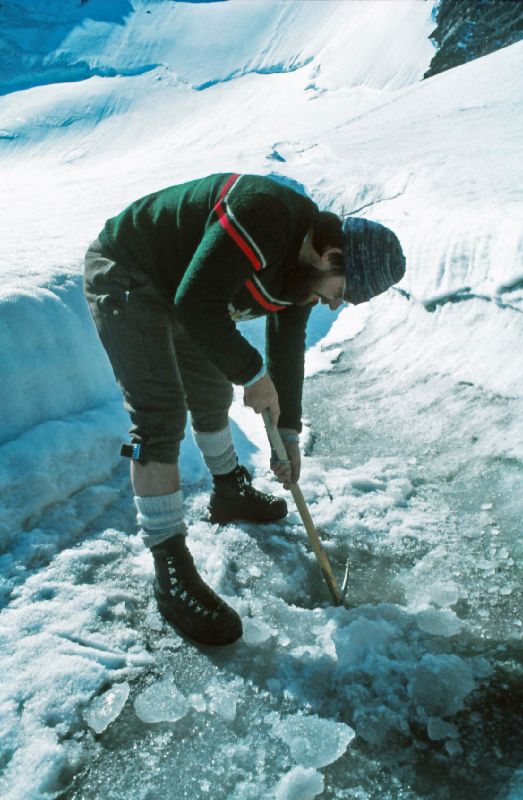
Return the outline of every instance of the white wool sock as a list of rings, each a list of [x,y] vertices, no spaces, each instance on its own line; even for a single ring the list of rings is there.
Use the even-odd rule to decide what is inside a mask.
[[[134,497],[134,503],[137,510],[137,521],[141,528],[140,532],[145,545],[150,548],[155,546],[178,534],[187,535],[187,529],[184,521],[183,500],[183,494],[180,490],[171,494],[156,496]]]
[[[193,431],[195,440],[202,453],[206,464],[212,475],[223,475],[233,471],[237,464],[237,457],[233,442],[229,424],[222,430],[217,432],[207,433]]]

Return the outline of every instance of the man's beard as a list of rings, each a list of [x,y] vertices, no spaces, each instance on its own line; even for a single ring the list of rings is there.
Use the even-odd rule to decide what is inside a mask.
[[[323,271],[316,268],[307,260],[298,258],[297,261],[287,266],[285,273],[284,284],[285,297],[292,301],[293,304],[304,305],[311,303],[317,291],[320,281],[324,278],[333,275],[344,275],[342,255],[339,253],[330,253],[328,257],[328,263],[331,268],[329,271]]]

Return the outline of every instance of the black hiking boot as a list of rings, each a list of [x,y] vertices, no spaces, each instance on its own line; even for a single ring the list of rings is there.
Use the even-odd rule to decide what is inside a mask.
[[[224,645],[232,643],[241,637],[243,632],[241,620],[238,614],[219,597],[200,577],[186,544],[184,535],[175,535],[170,539],[152,548],[155,570],[154,594],[161,614],[183,634],[203,644],[216,645]]]
[[[287,505],[285,500],[258,491],[251,485],[252,477],[246,468],[238,464],[232,472],[222,476],[213,476],[213,488],[208,506],[211,522],[216,523],[225,523],[237,520],[244,520],[253,522],[268,523],[284,518],[287,514]]]

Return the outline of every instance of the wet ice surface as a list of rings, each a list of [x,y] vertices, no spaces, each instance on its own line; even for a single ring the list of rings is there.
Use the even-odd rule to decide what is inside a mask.
[[[217,528],[202,520],[207,494],[197,489],[187,498],[193,552],[207,579],[237,608],[245,622],[245,638],[230,648],[211,650],[186,644],[158,617],[151,602],[152,563],[135,538],[131,552],[125,556],[125,534],[103,534],[107,549],[120,554],[119,578],[135,600],[113,603],[113,616],[102,625],[109,640],[115,623],[136,632],[134,648],[153,659],[148,667],[120,666],[131,687],[130,698],[118,717],[97,738],[80,724],[72,727],[83,749],[80,766],[65,797],[76,800],[94,797],[152,799],[176,790],[176,798],[232,800],[312,797],[407,800],[461,798],[519,800],[521,783],[517,768],[523,756],[519,726],[522,695],[519,521],[522,477],[518,465],[501,454],[515,445],[515,400],[499,397],[500,429],[490,413],[488,423],[494,434],[476,448],[465,445],[468,425],[481,437],[489,411],[477,404],[476,390],[459,390],[460,414],[448,418],[444,437],[434,424],[448,400],[438,395],[438,378],[425,380],[422,407],[416,375],[402,388],[401,403],[391,400],[391,379],[382,363],[377,371],[370,355],[380,326],[375,322],[347,347],[334,372],[308,381],[306,405],[311,424],[301,485],[336,573],[341,575],[347,553],[351,564],[350,608],[334,609],[294,509],[284,523],[263,528],[239,524]],[[108,553],[95,581],[117,591]],[[256,485],[271,487],[262,470]],[[117,768],[125,758],[125,775]]]
[[[145,799],[169,796],[191,799],[246,800],[316,797],[368,800],[520,799],[522,748],[520,728],[522,689],[520,400],[507,392],[486,403],[484,387],[466,384],[440,360],[438,374],[409,368],[408,355],[401,356],[403,298],[386,299],[399,324],[382,347],[384,320],[377,312],[344,347],[333,371],[313,376],[306,385],[306,413],[310,421],[301,486],[336,574],[341,578],[346,557],[351,560],[349,608],[334,608],[295,509],[283,523],[263,527],[245,524],[214,526],[204,520],[208,486],[195,482],[186,493],[191,548],[205,577],[242,614],[245,638],[221,651],[186,644],[158,615],[152,597],[152,560],[135,534],[125,464],[106,486],[84,489],[65,508],[52,506],[39,520],[35,547],[25,565],[9,561],[10,602],[2,614],[2,652],[9,655],[9,680],[2,688],[1,734],[5,785],[24,786],[26,797]],[[456,310],[438,318],[408,305],[428,349],[451,330],[454,341],[469,335]],[[281,493],[266,471],[266,453],[260,453],[256,486]],[[98,500],[100,515],[93,523],[83,519],[83,508]],[[65,548],[60,552],[53,539],[59,519]],[[249,429],[254,440],[263,441],[262,423]]]

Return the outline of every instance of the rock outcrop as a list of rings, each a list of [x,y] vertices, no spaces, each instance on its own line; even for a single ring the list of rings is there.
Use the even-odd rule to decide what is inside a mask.
[[[523,39],[523,3],[518,0],[441,0],[436,12],[436,27],[431,36],[438,49],[424,77],[427,78],[451,68],[485,55]]]

